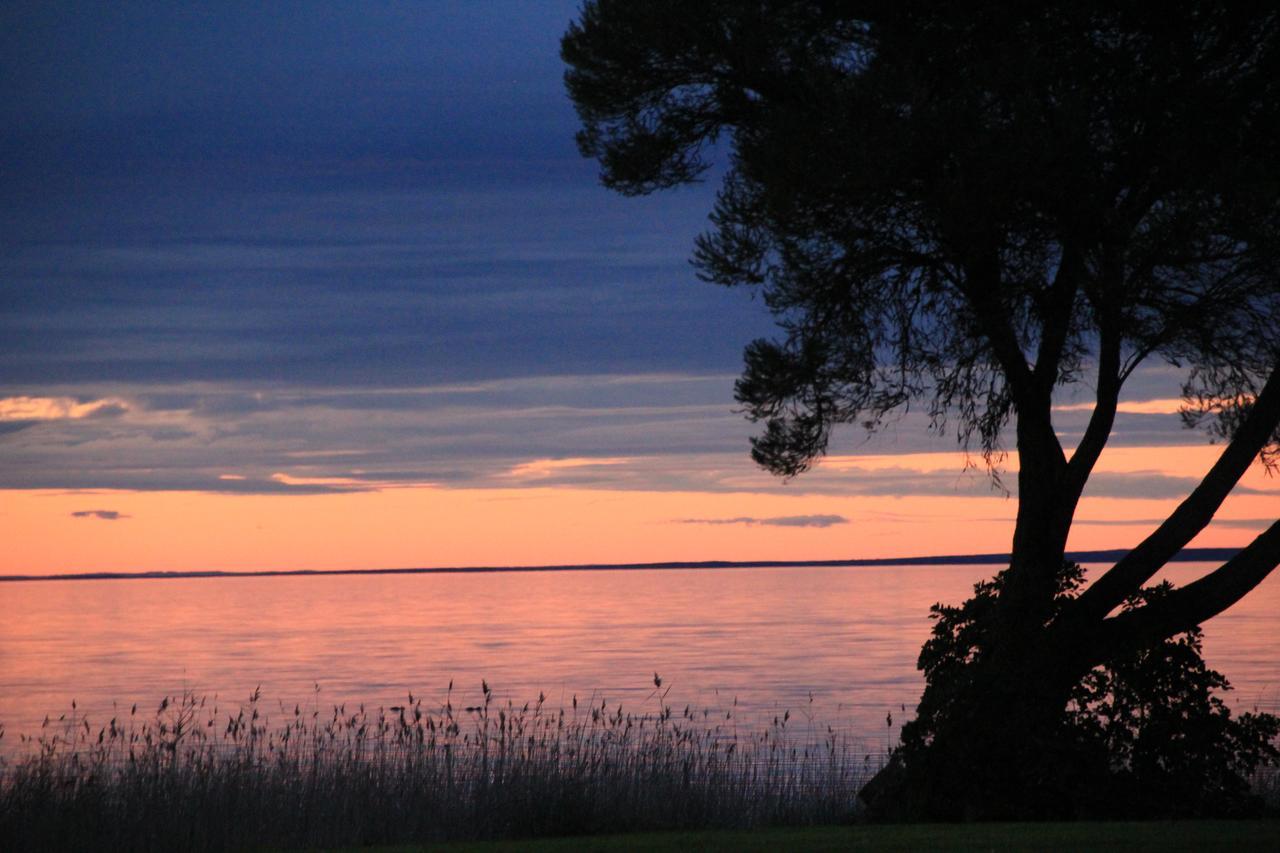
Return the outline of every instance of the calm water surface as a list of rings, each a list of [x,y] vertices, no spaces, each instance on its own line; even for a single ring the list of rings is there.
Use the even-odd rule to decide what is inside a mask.
[[[187,690],[218,696],[224,706],[243,700],[259,685],[270,704],[399,703],[409,693],[440,701],[452,679],[455,705],[476,701],[485,678],[499,697],[522,703],[544,692],[553,706],[577,696],[655,710],[653,673],[661,673],[670,704],[734,713],[743,724],[760,725],[785,710],[824,727],[830,723],[883,748],[887,713],[894,713],[894,732],[922,689],[914,661],[929,628],[927,609],[935,601],[960,602],[994,566],[861,568],[821,567],[750,569],[296,577],[11,583],[0,586],[0,717],[8,747],[75,701],[96,722],[105,722],[115,702],[153,709],[160,698]],[[1280,576],[1273,576],[1243,602],[1207,626],[1205,656],[1235,684],[1232,705],[1280,710]],[[1166,574],[1177,583],[1187,581],[1212,566],[1184,564]]]

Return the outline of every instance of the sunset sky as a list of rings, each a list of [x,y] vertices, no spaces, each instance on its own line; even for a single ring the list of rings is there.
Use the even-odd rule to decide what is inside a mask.
[[[785,483],[757,469],[746,454],[751,431],[731,396],[745,342],[771,332],[770,316],[753,293],[699,283],[687,259],[712,203],[715,183],[634,200],[608,192],[574,146],[575,117],[562,85],[557,43],[578,3],[222,4],[200,8],[15,4],[0,9],[0,551],[0,573],[357,568],[729,559],[815,559],[1006,551],[1016,502],[915,412],[870,441],[854,429],[838,434],[830,457],[814,471]],[[1132,379],[1110,448],[1088,490],[1071,547],[1125,547],[1158,523],[1215,458],[1203,435],[1180,427],[1177,370],[1155,366]],[[1242,545],[1277,515],[1280,482],[1254,467],[1197,545]],[[1057,425],[1071,447],[1088,417],[1088,384],[1060,400]],[[1004,483],[1012,489],[1017,457],[1008,458]]]

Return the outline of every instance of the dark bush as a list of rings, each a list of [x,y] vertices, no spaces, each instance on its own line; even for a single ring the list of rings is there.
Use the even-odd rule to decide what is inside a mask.
[[[1073,689],[1058,718],[1039,725],[1034,754],[1023,759],[1038,764],[1021,775],[1041,789],[1041,817],[1177,817],[1236,816],[1258,812],[1262,805],[1250,783],[1259,769],[1280,763],[1280,718],[1267,713],[1232,714],[1220,695],[1231,688],[1225,676],[1207,667],[1202,657],[1202,630],[1195,628],[1133,655],[1111,661],[1088,672]],[[932,772],[935,786],[965,784],[937,753],[952,732],[972,728],[961,715],[971,712],[973,691],[983,689],[976,680],[988,643],[1003,575],[975,586],[975,596],[959,606],[935,605],[930,612],[935,624],[917,662],[927,681],[916,719],[905,725],[897,760],[914,784]],[[1060,573],[1056,610],[1075,597],[1084,582],[1081,567],[1067,562]],[[1145,589],[1125,605],[1131,609],[1168,594],[1169,584]],[[991,719],[987,727],[994,731],[1019,722]]]

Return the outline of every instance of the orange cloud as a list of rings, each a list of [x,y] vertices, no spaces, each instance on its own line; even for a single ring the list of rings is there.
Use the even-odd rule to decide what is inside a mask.
[[[369,487],[369,483],[357,479],[341,477],[300,477],[281,472],[271,474],[270,479],[286,485],[299,486],[332,486]],[[232,475],[220,475],[218,479],[245,479]]]
[[[532,479],[548,477],[557,472],[567,469],[602,466],[611,466],[627,464],[633,460],[626,457],[582,457],[580,458],[545,459],[534,460],[514,466],[507,472],[505,476]]]
[[[83,402],[67,397],[13,396],[0,399],[0,421],[31,420],[51,420],[80,419],[99,415],[126,411],[130,408],[125,401],[114,397],[104,398]]]
[[[1143,401],[1127,401],[1119,403],[1116,412],[1132,414],[1177,414],[1185,404],[1181,398],[1163,398]],[[1054,410],[1062,412],[1083,411],[1092,411],[1095,403],[1087,402],[1078,403],[1053,406]]]

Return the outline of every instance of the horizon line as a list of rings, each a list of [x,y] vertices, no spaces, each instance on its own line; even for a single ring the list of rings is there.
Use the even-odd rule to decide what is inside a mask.
[[[352,569],[299,569],[151,571],[137,572],[81,572],[44,575],[0,575],[0,582],[217,578],[236,578],[301,576],[440,574],[473,574],[519,572],[608,571],[777,568],[910,566],[933,565],[990,565],[1009,561],[1010,553],[988,553],[984,554],[865,558],[826,560],[785,560],[731,561],[723,560],[614,563],[557,564],[526,566],[473,566]],[[1212,561],[1227,560],[1240,551],[1239,547],[1184,548],[1172,557],[1168,562]],[[1119,559],[1131,549],[1068,551],[1064,556],[1075,563],[1111,562]]]

